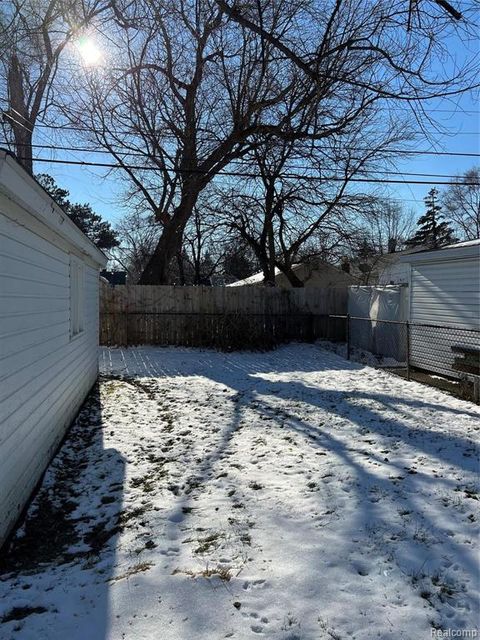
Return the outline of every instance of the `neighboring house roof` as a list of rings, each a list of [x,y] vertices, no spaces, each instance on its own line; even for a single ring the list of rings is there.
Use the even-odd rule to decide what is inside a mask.
[[[45,190],[20,164],[9,151],[0,148],[0,191],[8,198],[19,205],[40,222],[93,260],[97,264],[104,267],[107,262],[108,258],[77,226]]]
[[[480,238],[478,238],[474,240],[470,240],[456,243],[442,247],[442,249],[459,248],[461,247],[480,246]]]
[[[357,280],[357,278],[351,274],[345,272],[337,267],[319,259],[316,259],[309,263],[299,263],[292,266],[292,270],[295,272],[300,270],[307,266],[311,269],[312,272],[321,271],[322,268],[337,271],[343,274],[347,277],[349,276],[353,282]],[[258,285],[263,283],[264,276],[263,272],[259,272],[249,277],[232,283],[227,285],[228,287],[239,286]],[[275,270],[275,277],[284,275],[280,269],[276,267]]]
[[[230,287],[243,286],[261,284],[264,278],[263,272],[259,272],[244,279],[236,281],[225,286]],[[275,276],[280,275],[281,271],[277,268],[275,268]],[[295,265],[293,268],[294,270],[299,265]]]
[[[480,239],[479,239],[450,244],[437,249],[423,250],[418,252],[414,255],[406,256],[401,258],[402,262],[414,263],[415,262],[426,262],[442,260],[473,258],[480,258]]]
[[[424,247],[419,246],[415,247],[411,247],[398,251],[376,255],[369,261],[362,263],[359,260],[352,261],[352,268],[351,272],[360,280],[369,285],[378,283],[383,277],[385,273],[389,272],[394,268],[396,264],[400,262],[402,257],[424,250]],[[361,268],[362,264],[366,265],[366,269]]]
[[[396,261],[401,257],[407,255],[413,254],[425,250],[421,245],[416,247],[412,247],[408,248],[398,251],[387,253],[381,254],[381,259],[387,261]]]

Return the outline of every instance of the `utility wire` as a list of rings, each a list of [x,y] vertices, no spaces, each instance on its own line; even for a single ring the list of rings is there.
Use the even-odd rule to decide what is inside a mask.
[[[480,153],[468,152],[427,151],[396,149],[384,149],[381,153],[392,153],[410,155],[454,156],[457,157],[480,157]],[[78,127],[58,125],[35,124],[35,128],[39,127],[57,130],[76,131],[84,133],[88,132],[93,133],[105,134],[105,131],[93,129],[86,129]],[[24,128],[28,131],[32,132],[33,128],[27,126],[16,120],[9,114],[4,113],[4,115]],[[173,134],[160,133],[158,137],[163,137],[177,139]],[[365,152],[371,151],[369,149],[353,147],[349,147],[351,150]],[[124,132],[120,131],[115,134],[129,136],[135,135],[135,132]],[[204,141],[220,142],[217,138],[207,139]],[[471,134],[472,135],[478,135],[479,132]],[[85,149],[86,152],[91,150]],[[116,150],[120,153],[122,151]]]
[[[438,151],[393,149],[383,149],[380,153],[392,153],[408,155],[425,155],[445,157],[480,157],[480,153],[476,152],[460,152],[446,151],[442,152]],[[111,154],[108,150],[93,149],[86,147],[75,147],[56,145],[47,145],[35,144],[29,145],[25,143],[10,143],[5,140],[3,144],[11,144],[15,146],[29,147],[55,151],[71,151],[87,153],[94,153]],[[146,154],[133,151],[124,151],[120,149],[115,149],[115,152],[125,156],[142,157],[144,158]],[[370,149],[355,147],[349,147],[351,151],[367,152],[371,151]],[[300,157],[296,159],[302,159]]]
[[[397,201],[395,202],[404,203],[409,202],[417,204],[424,204],[424,198],[417,198],[395,197],[389,193],[378,197],[388,200]],[[69,178],[80,182],[81,179],[74,175],[70,175]],[[100,198],[104,204],[111,204],[111,199],[104,200]],[[235,185],[236,183],[231,182]]]
[[[480,110],[470,109],[465,109],[460,106],[454,109],[450,109],[430,107],[422,105],[422,108],[426,111],[430,113],[439,113],[460,115],[461,114],[476,115],[480,114]],[[406,111],[411,112],[413,107],[392,106],[388,104],[383,108],[387,111]],[[10,101],[6,98],[0,96],[0,101],[8,105]]]
[[[111,169],[125,169],[147,171],[158,171],[157,168],[147,165],[142,166],[128,165],[123,165],[116,163],[107,163],[41,158],[36,157],[32,160],[39,162],[78,166],[110,168]],[[480,186],[480,182],[470,181],[452,182],[454,181],[436,181],[406,180],[379,178],[350,178],[348,182],[380,183],[403,184],[445,185]],[[304,176],[297,174],[282,174],[284,178],[290,178],[309,181],[323,181],[343,182],[345,178],[333,176],[324,177],[320,176]],[[215,175],[256,178],[260,177],[260,174],[252,172],[217,171]],[[209,172],[196,169],[175,169],[166,169],[167,172],[172,173],[199,175],[207,175]]]
[[[407,176],[429,178],[438,178],[453,179],[458,178],[458,175],[448,174],[439,174],[419,173],[398,171],[394,171],[379,169],[362,169],[363,173]],[[74,152],[81,152],[99,154],[105,154],[110,155],[110,152],[106,150],[92,150],[81,147],[71,147],[50,145],[34,144],[31,147],[47,150]],[[126,151],[117,151],[123,156],[130,157],[134,157],[146,159],[146,155],[141,153]],[[317,169],[313,166],[292,165],[290,169],[301,171],[311,171]],[[250,166],[249,163],[239,160],[233,160],[229,163],[241,166]],[[20,143],[15,146],[28,146],[30,145]],[[156,170],[156,167],[151,168]],[[76,159],[72,156],[74,161]]]

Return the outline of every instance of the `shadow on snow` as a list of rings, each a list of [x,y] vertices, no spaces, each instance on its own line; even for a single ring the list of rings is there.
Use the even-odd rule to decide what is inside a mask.
[[[109,581],[113,575],[116,541],[120,531],[119,520],[121,512],[125,471],[125,460],[117,450],[104,447],[102,410],[98,383],[91,391],[57,454],[51,463],[18,531],[0,561],[0,586],[3,581],[8,582],[21,596],[14,598],[15,605],[0,616],[0,620],[22,636],[24,629],[28,635],[29,617],[36,613],[35,629],[42,625],[42,613],[50,613],[43,637],[100,640],[106,637],[109,624]],[[44,595],[38,603],[29,594],[30,585],[39,574],[44,574]],[[71,626],[72,617],[88,618],[88,629],[78,627],[76,633]],[[50,603],[59,601],[63,604],[60,611]]]

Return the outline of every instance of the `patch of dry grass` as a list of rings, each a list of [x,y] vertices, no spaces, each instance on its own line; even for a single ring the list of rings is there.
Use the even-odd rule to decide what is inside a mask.
[[[227,582],[231,580],[232,576],[231,569],[228,567],[218,565],[211,568],[207,566],[205,569],[199,571],[195,571],[187,569],[182,569],[178,568],[173,571],[171,575],[183,574],[195,578],[199,577],[210,578],[217,576],[221,580]]]
[[[109,579],[107,582],[116,582],[125,579],[127,579],[132,576],[142,572],[148,571],[154,564],[146,562],[142,562],[134,565],[131,567],[124,573]]]

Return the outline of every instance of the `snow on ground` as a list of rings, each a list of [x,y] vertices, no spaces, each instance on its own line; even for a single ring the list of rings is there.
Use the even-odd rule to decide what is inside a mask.
[[[478,439],[480,409],[435,390],[344,359],[315,345],[290,345],[268,353],[231,353],[169,348],[104,349],[100,365],[104,375],[51,466],[0,576],[0,638],[28,640],[151,640],[200,640],[270,638],[281,640],[432,638],[432,630],[473,630],[477,622],[479,581],[476,548],[479,530],[478,467],[475,444]]]
[[[383,366],[381,367],[400,368],[406,368],[406,362],[400,362],[392,357],[379,355],[351,345],[350,352],[350,359],[355,362],[374,367]],[[330,351],[332,351],[343,358],[347,358],[347,345],[343,342],[334,342],[326,340],[320,340],[316,342],[321,348]]]

